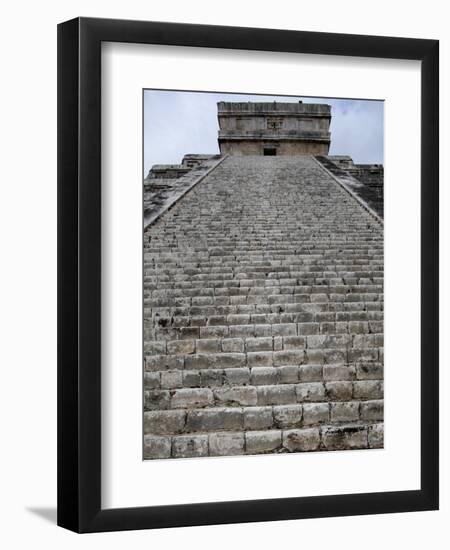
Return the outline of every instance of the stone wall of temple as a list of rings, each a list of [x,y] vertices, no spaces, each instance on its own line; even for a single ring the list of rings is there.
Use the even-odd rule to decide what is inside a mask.
[[[322,104],[288,103],[250,103],[218,102],[218,111],[219,133],[218,139],[221,154],[246,155],[262,155],[270,153],[280,155],[316,154],[328,155],[330,140],[329,128],[331,117],[330,106]]]
[[[319,155],[326,155],[328,151],[328,144],[319,142],[283,141],[275,140],[271,141],[267,139],[259,141],[248,141],[244,140],[240,141],[236,139],[227,141],[223,140],[221,144],[221,153],[240,156],[250,155],[271,156],[289,155],[289,156],[306,154]]]

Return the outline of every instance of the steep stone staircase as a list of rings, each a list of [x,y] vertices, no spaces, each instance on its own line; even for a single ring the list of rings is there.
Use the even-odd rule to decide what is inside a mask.
[[[383,227],[310,156],[280,157],[246,157],[230,156],[144,231],[144,459],[372,448],[383,446]]]

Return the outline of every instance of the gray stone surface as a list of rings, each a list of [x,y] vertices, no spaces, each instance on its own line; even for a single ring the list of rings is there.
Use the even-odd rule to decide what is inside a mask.
[[[328,427],[322,429],[322,442],[326,450],[360,449],[368,448],[368,429],[364,426],[342,426],[340,427]]]
[[[244,449],[245,441],[243,433],[235,433],[226,432],[222,433],[217,433],[209,435],[209,440],[210,454],[213,456],[226,456],[244,454]]]
[[[284,405],[280,406],[274,406],[273,411],[274,423],[276,427],[281,428],[301,426],[303,414],[303,409],[302,405]]]
[[[273,412],[272,407],[251,407],[244,409],[244,430],[258,430],[267,428],[271,428],[273,425]]]
[[[330,142],[329,128],[331,117],[329,105],[305,103],[300,102],[286,103],[218,102],[219,146],[222,154],[245,155],[287,155],[310,154],[328,154]]]
[[[366,203],[382,218],[384,214],[384,197],[383,193],[384,187],[384,169],[382,165],[376,164],[354,164],[352,159],[347,156],[329,156],[327,157],[318,157],[324,165],[329,170],[339,179],[347,185]]]
[[[171,438],[166,436],[167,437],[159,437],[151,435],[152,436],[146,435],[144,438],[144,459],[156,459],[171,458]]]
[[[318,450],[321,441],[319,429],[311,428],[312,429],[288,430],[283,432],[283,445],[286,450],[290,452],[301,452]]]
[[[161,213],[144,232],[144,459],[378,448],[383,446],[383,226],[348,193],[312,157],[305,155],[272,157],[228,156],[168,210],[160,202]],[[177,169],[160,167],[154,180],[183,180],[194,168],[201,171],[201,159],[190,170],[174,178]]]
[[[282,432],[273,430],[271,431],[249,432],[246,435],[246,453],[251,454],[267,453],[276,451],[281,445],[282,439]]]
[[[175,458],[188,458],[199,457],[208,455],[208,437],[204,435],[185,435],[181,436],[177,436],[172,438],[172,456]]]

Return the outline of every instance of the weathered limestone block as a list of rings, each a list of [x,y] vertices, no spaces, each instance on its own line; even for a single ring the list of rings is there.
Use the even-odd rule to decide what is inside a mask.
[[[251,406],[257,404],[257,391],[255,387],[249,386],[243,386],[239,387],[226,387],[214,390],[214,396],[217,403],[221,405],[236,405]]]
[[[357,381],[353,383],[354,389],[354,399],[360,399],[366,400],[381,399],[383,396],[383,380],[367,380],[365,381]]]
[[[171,399],[171,408],[197,408],[214,404],[214,399],[213,392],[207,388],[185,388],[176,390]]]
[[[232,430],[241,429],[243,426],[243,413],[241,409],[237,408],[216,408],[212,409],[198,410],[187,411],[186,431],[198,432],[201,431],[224,430]]]
[[[348,349],[348,360],[350,363],[365,362],[374,362],[378,361],[379,354],[377,349]]]
[[[295,386],[291,385],[280,385],[273,386],[257,386],[257,393],[258,405],[273,405],[295,403],[296,399]]]
[[[382,421],[384,414],[384,404],[383,400],[375,400],[371,401],[361,402],[361,420],[368,421]]]
[[[321,382],[323,379],[323,367],[320,365],[305,365],[299,367],[299,377],[301,382]]]
[[[226,339],[222,340],[222,351],[226,353],[240,353],[244,352],[244,340],[241,338],[228,338],[230,339]]]
[[[193,371],[188,370],[184,370],[182,374],[183,376],[183,386],[188,387],[197,387],[201,385],[200,376],[200,371],[193,370]]]
[[[161,371],[161,388],[166,389],[180,388],[183,384],[183,371],[175,370],[177,371]],[[151,373],[146,373],[149,374]]]
[[[219,353],[221,350],[221,339],[200,339],[196,341],[196,351],[198,354],[209,353]]]
[[[169,458],[171,455],[171,437],[161,437],[145,435],[144,438],[144,448],[143,455],[144,459],[160,459]]]
[[[313,348],[323,349],[342,348],[351,345],[351,336],[346,334],[341,334],[331,335],[327,334],[325,335],[312,335],[307,337],[307,344],[308,348]]]
[[[148,355],[162,355],[166,354],[166,341],[147,341],[145,344],[145,353]]]
[[[168,410],[166,411],[152,411],[144,413],[144,433],[149,434],[173,434],[182,432],[185,426],[186,416],[186,411],[180,411]]]
[[[205,369],[198,371],[200,375],[200,384],[202,387],[209,386],[220,386],[223,384],[224,376],[224,371],[221,369]]]
[[[352,382],[340,381],[336,381],[334,382],[327,382],[325,385],[327,398],[333,401],[348,401],[352,399],[353,393],[353,386]]]
[[[306,347],[306,338],[302,336],[286,336],[284,337],[283,338],[283,349],[288,350],[292,350],[301,349]]]
[[[282,431],[260,431],[258,432],[247,432],[245,436],[246,442],[246,454],[255,454],[272,452],[281,446],[282,438]]]
[[[379,321],[371,320],[369,322],[369,329],[371,333],[375,333],[382,334],[384,329],[384,324],[382,320]]]
[[[275,336],[274,338],[273,336],[273,350],[276,351],[281,351],[283,348],[283,337],[279,336]]]
[[[368,427],[368,440],[370,448],[383,448],[384,444],[384,424],[376,424]]]
[[[179,329],[179,338],[183,340],[198,339],[200,334],[199,327],[183,327]]]
[[[224,383],[232,385],[242,385],[250,383],[250,368],[231,368],[224,370]]]
[[[325,399],[325,389],[323,383],[301,383],[295,386],[297,397],[298,402],[310,402],[321,401]]]
[[[328,295],[323,293],[319,293],[315,294],[311,294],[310,300],[311,298],[311,303],[316,303],[314,302],[320,303],[329,301],[328,300]]]
[[[370,348],[383,347],[383,334],[366,334],[364,335],[358,335],[354,336],[353,343],[353,348]]]
[[[294,383],[294,384],[299,382],[299,367],[295,366],[284,366],[280,367],[275,367],[278,372],[279,382],[283,384],[290,383]]]
[[[200,338],[203,339],[224,338],[228,336],[229,332],[229,326],[209,326],[202,326],[198,328]]]
[[[309,322],[305,322],[303,323],[299,323],[297,324],[298,330],[298,334],[302,336],[312,335],[319,334],[319,327],[320,327],[319,323]]]
[[[325,362],[324,354],[322,350],[314,349],[310,349],[310,348],[306,350],[305,364],[306,363],[313,365],[321,365]]]
[[[278,380],[278,368],[270,367],[256,367],[251,369],[251,383],[257,385],[263,385],[276,384]]]
[[[287,449],[289,452],[312,451],[318,450],[320,443],[320,434],[319,429],[311,428],[310,429],[288,430],[283,431],[283,447]]]
[[[304,403],[303,406],[303,425],[313,425],[318,424],[325,423],[329,422],[330,416],[329,407],[329,403]]]
[[[254,336],[257,337],[270,337],[272,334],[272,325],[266,324],[255,324],[254,327]]]
[[[237,314],[235,315],[228,315],[227,320],[227,324],[232,325],[248,325],[250,321],[250,315],[241,314]]]
[[[327,427],[322,429],[322,443],[327,450],[359,449],[368,448],[368,437],[367,428],[363,426],[343,426],[341,427]]]
[[[170,405],[170,392],[166,390],[144,390],[144,409],[147,410],[168,409]]]
[[[245,443],[244,434],[240,433],[222,432],[224,433],[215,433],[209,435],[209,448],[211,456],[226,456],[244,454]]]
[[[295,323],[279,323],[281,324],[272,325],[272,335],[275,336],[281,336],[285,337],[292,336],[296,336],[297,334],[297,328]]]
[[[259,430],[267,428],[271,428],[273,424],[273,420],[272,407],[253,407],[244,409],[244,430]]]
[[[271,367],[273,364],[273,353],[270,351],[266,352],[247,352],[247,363],[249,367]]]
[[[251,324],[252,325],[237,325],[229,327],[229,334],[231,338],[247,338],[255,336],[255,325]]]
[[[218,354],[213,353],[209,354],[198,354],[186,356],[186,369],[197,369],[220,368],[228,368],[241,367],[245,366],[246,358],[245,354],[233,353],[220,353]]]
[[[204,435],[181,435],[173,438],[172,443],[172,453],[174,458],[188,458],[206,456],[208,455],[208,436]]]
[[[322,349],[323,357],[323,362],[326,364],[346,364],[348,361],[348,351],[341,349]]]
[[[283,405],[279,406],[273,406],[273,415],[275,426],[279,428],[296,427],[300,426],[302,421],[302,417],[303,413],[302,405]]]
[[[184,369],[184,356],[168,355],[155,355],[153,356],[146,356],[145,361],[145,371],[158,371],[167,370]]]
[[[246,351],[248,352],[273,351],[273,337],[261,337],[259,338],[250,338],[246,339],[245,343]]]
[[[350,321],[348,324],[349,333],[352,334],[365,334],[369,332],[369,323],[364,321]]]
[[[279,351],[273,353],[273,358],[274,366],[295,365],[301,365],[304,361],[304,350],[287,350],[285,351]]]
[[[379,380],[383,378],[383,367],[382,363],[361,363],[356,366],[357,378],[359,380]]]
[[[331,403],[330,414],[331,422],[348,422],[357,421],[359,418],[359,402],[352,401],[354,402],[341,402]]]
[[[333,365],[324,365],[323,370],[323,377],[324,381],[347,381],[355,379],[355,366]]]
[[[160,373],[158,372],[145,372],[144,375],[144,389],[156,389],[160,388]]]
[[[167,353],[173,355],[177,355],[190,354],[195,352],[195,340],[175,340],[167,342]]]

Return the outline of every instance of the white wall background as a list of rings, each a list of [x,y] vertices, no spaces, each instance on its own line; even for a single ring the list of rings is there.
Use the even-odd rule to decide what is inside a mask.
[[[2,161],[0,165],[1,197],[0,203],[1,273],[1,380],[0,413],[1,422],[0,487],[0,541],[5,548],[21,548],[27,545],[44,545],[48,548],[93,548],[106,544],[111,548],[135,548],[150,544],[155,548],[241,548],[248,546],[264,549],[282,545],[305,546],[313,543],[315,548],[388,548],[399,543],[411,550],[434,544],[441,548],[446,546],[450,516],[449,466],[450,462],[450,409],[447,394],[450,359],[448,340],[450,325],[449,289],[445,282],[450,279],[450,216],[449,165],[445,161],[449,150],[450,40],[445,3],[438,0],[426,2],[380,0],[373,5],[354,0],[311,2],[293,2],[288,0],[247,2],[232,0],[220,3],[197,0],[156,2],[104,0],[69,0],[59,3],[42,0],[41,2],[19,1],[4,8],[1,39],[2,71],[0,117]],[[56,485],[56,24],[79,15],[87,16],[262,27],[303,30],[433,38],[441,40],[441,337],[441,493],[441,510],[436,512],[296,521],[79,536],[55,527]]]

